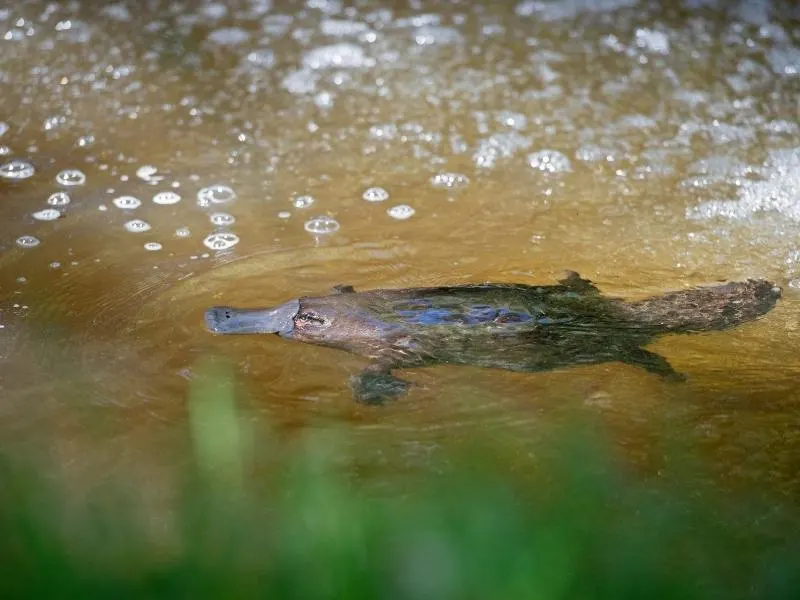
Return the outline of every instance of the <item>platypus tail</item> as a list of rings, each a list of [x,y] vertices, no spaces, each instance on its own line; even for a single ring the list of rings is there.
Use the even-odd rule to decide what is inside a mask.
[[[641,326],[650,327],[660,332],[694,332],[714,330],[720,330],[753,320],[771,310],[781,295],[781,289],[767,280],[750,280],[743,282],[734,282],[716,286],[691,288],[624,304],[623,309],[626,318]]]

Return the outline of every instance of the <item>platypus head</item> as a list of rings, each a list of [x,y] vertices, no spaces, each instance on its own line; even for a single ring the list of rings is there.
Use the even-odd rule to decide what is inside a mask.
[[[210,332],[220,334],[251,334],[272,333],[284,336],[290,336],[294,328],[294,320],[300,309],[300,304],[298,300],[292,300],[274,308],[264,309],[241,309],[223,306],[212,307],[206,310],[205,315],[206,327]]]
[[[272,333],[298,341],[312,344],[336,347],[370,356],[386,345],[398,327],[382,320],[378,314],[363,305],[358,294],[336,294],[331,296],[307,297],[291,300],[274,308],[252,309],[243,309],[228,307],[212,307],[205,312],[205,319],[208,330],[217,334],[257,334]]]

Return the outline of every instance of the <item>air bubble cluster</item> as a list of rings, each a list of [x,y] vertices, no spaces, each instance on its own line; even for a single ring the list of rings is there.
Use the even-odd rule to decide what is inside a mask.
[[[469,183],[468,177],[462,174],[449,172],[435,174],[430,180],[431,185],[436,188],[443,189],[457,189],[466,187]]]
[[[538,152],[533,153],[528,156],[528,164],[533,169],[548,173],[561,173],[571,171],[571,165],[568,157],[562,153],[554,150],[543,150]]]

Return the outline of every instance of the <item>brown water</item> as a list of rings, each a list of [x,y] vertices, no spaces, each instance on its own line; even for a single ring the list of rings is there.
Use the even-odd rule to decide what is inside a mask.
[[[668,461],[665,446],[686,445],[723,487],[743,485],[800,494],[800,407],[798,341],[800,266],[800,14],[790,3],[693,1],[658,4],[628,0],[500,3],[276,1],[117,3],[99,11],[95,2],[50,3],[36,0],[1,9],[2,163],[23,160],[36,170],[29,178],[0,178],[0,435],[10,443],[50,451],[73,472],[101,477],[124,464],[152,483],[185,462],[186,391],[204,356],[231,364],[254,419],[268,419],[288,431],[332,427],[343,430],[361,464],[380,473],[424,466],[444,443],[480,435],[524,444],[575,411],[596,417],[627,459],[655,473]],[[364,366],[363,360],[337,351],[254,337],[214,337],[203,331],[202,312],[209,304],[268,305],[344,283],[360,289],[492,280],[549,283],[574,268],[607,293],[632,298],[719,280],[766,277],[784,287],[784,299],[766,318],[732,331],[662,338],[651,346],[690,378],[678,387],[627,365],[607,364],[533,375],[445,366],[406,373],[415,384],[409,396],[385,408],[354,404],[346,380]],[[232,202],[198,206],[198,192],[213,185],[229,186],[237,196]],[[224,251],[203,243],[214,232],[234,233],[239,242]],[[317,216],[334,219],[339,229],[314,235],[304,226]],[[59,172],[77,168],[86,178],[80,186],[58,183]],[[362,194],[378,185],[390,198],[370,203]],[[407,220],[392,217],[390,208],[406,205],[415,211]],[[50,207],[63,212],[50,222],[32,215]],[[181,196],[173,205],[152,201],[162,191]],[[47,198],[62,190],[70,204],[52,207]],[[213,225],[212,212],[233,216],[233,224]],[[150,224],[147,231],[127,231],[132,218]]]

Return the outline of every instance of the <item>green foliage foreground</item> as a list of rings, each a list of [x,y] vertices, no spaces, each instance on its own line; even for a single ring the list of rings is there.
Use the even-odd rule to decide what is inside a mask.
[[[695,488],[642,482],[606,460],[599,444],[565,431],[557,448],[542,448],[531,465],[532,477],[501,459],[506,450],[479,448],[450,458],[446,468],[378,488],[351,479],[330,464],[338,445],[317,437],[287,446],[249,434],[233,404],[231,387],[224,380],[196,388],[190,403],[189,423],[195,464],[163,511],[147,506],[144,484],[131,485],[121,473],[102,490],[93,488],[81,496],[39,475],[33,464],[5,454],[0,462],[0,555],[5,574],[0,583],[1,597],[92,598],[110,597],[229,598],[519,598],[790,598],[800,590],[800,553],[795,534],[796,514],[773,503],[746,499],[723,501]],[[252,457],[260,452],[281,454],[271,467],[258,470]]]

